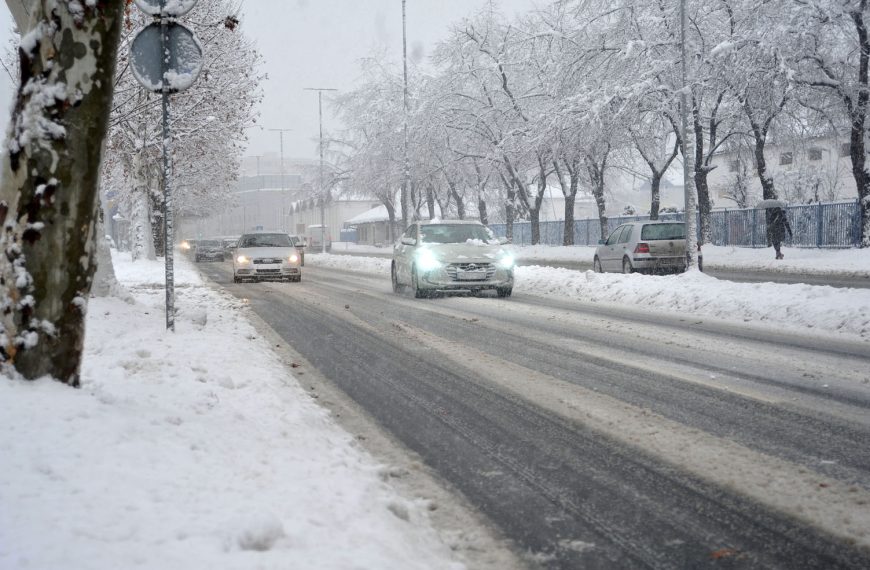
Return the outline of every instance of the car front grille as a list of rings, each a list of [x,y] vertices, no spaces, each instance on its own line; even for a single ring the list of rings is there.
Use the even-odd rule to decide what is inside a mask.
[[[453,281],[484,281],[489,280],[494,276],[496,269],[494,265],[490,263],[451,263],[446,268],[446,272],[449,278]],[[485,277],[472,279],[463,278],[463,274],[468,274],[471,273],[484,273]]]
[[[280,269],[258,269],[257,268],[256,273],[260,275],[273,274],[278,274],[280,273]]]
[[[253,264],[280,264],[283,260],[280,258],[257,258],[253,260]]]

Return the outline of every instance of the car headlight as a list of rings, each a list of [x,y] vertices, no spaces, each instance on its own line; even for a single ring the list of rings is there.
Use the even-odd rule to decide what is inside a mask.
[[[289,257],[289,262],[292,263],[296,263],[300,260],[299,259],[298,255],[294,254],[291,254]]]
[[[501,257],[497,262],[498,267],[502,269],[512,269],[515,265],[515,260],[513,256],[509,255],[504,255],[506,256]]]
[[[247,263],[250,261],[249,260],[246,256],[242,255],[239,255],[236,260],[238,263],[243,264]]]
[[[424,272],[432,271],[440,268],[442,264],[431,250],[423,249],[417,253],[416,260],[417,267]]]
[[[180,248],[184,250],[189,250],[190,248],[190,244],[186,241],[182,241],[180,244]]]

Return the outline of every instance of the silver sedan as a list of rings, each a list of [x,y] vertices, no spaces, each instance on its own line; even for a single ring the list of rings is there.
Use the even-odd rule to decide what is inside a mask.
[[[394,292],[399,292],[406,287],[410,287],[417,298],[426,297],[436,292],[459,291],[478,292],[484,290],[494,290],[500,298],[511,296],[514,282],[514,257],[505,246],[508,241],[504,238],[496,238],[489,228],[478,222],[468,221],[421,221],[411,225],[394,248],[391,275]]]

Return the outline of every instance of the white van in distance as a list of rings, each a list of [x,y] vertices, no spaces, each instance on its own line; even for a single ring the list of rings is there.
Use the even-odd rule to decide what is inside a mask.
[[[317,253],[323,251],[323,240],[325,240],[325,250],[330,253],[331,249],[331,237],[328,226],[323,226],[319,224],[307,226],[306,234],[307,248],[309,253]]]

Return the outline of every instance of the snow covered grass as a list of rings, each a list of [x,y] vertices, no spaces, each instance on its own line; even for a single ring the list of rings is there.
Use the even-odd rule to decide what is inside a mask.
[[[184,258],[177,269],[179,315],[176,334],[164,331],[163,264],[115,257],[117,276],[133,295],[133,304],[114,299],[90,300],[82,388],[77,390],[47,379],[30,383],[0,378],[0,557],[0,568],[77,569],[133,568],[460,568],[429,524],[426,502],[401,498],[386,482],[388,468],[376,464],[308,397],[246,317],[245,303],[206,287]]]
[[[698,272],[666,276],[607,274],[537,266],[525,266],[516,268],[515,292],[588,302],[612,303],[650,310],[720,318],[799,330],[814,330],[833,333],[844,333],[870,339],[870,289],[852,289],[800,284],[740,283],[721,280]],[[382,275],[385,279],[389,277],[390,260],[381,258],[321,255],[308,257],[308,264]]]

